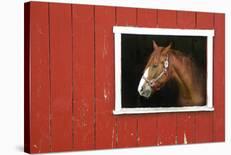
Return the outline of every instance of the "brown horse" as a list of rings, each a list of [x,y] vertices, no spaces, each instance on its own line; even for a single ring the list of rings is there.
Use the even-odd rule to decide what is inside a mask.
[[[172,79],[176,81],[179,90],[178,103],[176,103],[180,106],[200,106],[205,104],[206,99],[204,80],[205,79],[203,74],[199,74],[199,71],[192,59],[181,52],[173,49],[171,49],[171,43],[166,47],[159,47],[155,41],[153,41],[153,51],[151,55],[145,68],[144,73],[141,79],[138,87],[138,91],[141,96],[148,98],[154,93],[162,88],[166,84],[168,80]]]

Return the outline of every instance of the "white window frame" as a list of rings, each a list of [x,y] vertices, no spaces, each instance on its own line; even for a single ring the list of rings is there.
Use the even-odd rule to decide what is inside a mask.
[[[155,113],[178,112],[183,112],[204,111],[214,111],[213,102],[213,44],[214,30],[212,29],[178,29],[156,28],[133,27],[124,26],[115,26],[113,27],[115,46],[115,108],[113,112],[114,115],[129,114],[134,114]],[[161,107],[155,108],[157,107],[139,108],[122,108],[121,91],[122,93],[121,64],[121,40],[122,34],[129,34],[148,35],[152,35],[185,36],[202,36],[207,37],[207,104],[204,106],[199,106],[179,107]]]

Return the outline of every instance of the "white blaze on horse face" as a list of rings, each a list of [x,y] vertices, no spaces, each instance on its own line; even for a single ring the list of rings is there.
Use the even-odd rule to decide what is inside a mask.
[[[138,88],[138,92],[141,93],[141,90],[144,85],[146,82],[144,79],[145,78],[149,77],[148,76],[149,68],[149,66],[145,71],[142,77],[141,76],[141,80],[140,80]],[[143,79],[143,77],[144,77],[144,78]]]

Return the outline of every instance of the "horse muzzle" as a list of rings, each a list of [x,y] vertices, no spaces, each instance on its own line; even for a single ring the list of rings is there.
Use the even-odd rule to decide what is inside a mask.
[[[151,96],[152,92],[152,88],[150,86],[146,85],[144,85],[144,87],[143,85],[139,91],[138,91],[140,95],[146,98],[149,98]]]

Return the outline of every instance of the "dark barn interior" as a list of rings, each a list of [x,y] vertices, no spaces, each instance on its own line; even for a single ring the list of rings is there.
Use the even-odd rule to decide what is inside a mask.
[[[147,99],[139,95],[137,90],[139,82],[143,74],[144,69],[149,57],[153,50],[152,44],[152,40],[155,40],[159,46],[166,47],[171,41],[172,45],[172,49],[179,50],[192,58],[195,63],[200,70],[200,72],[206,75],[206,37],[190,36],[174,36],[152,35],[142,35],[126,34],[122,34],[122,87],[122,107],[169,107],[177,107],[177,102],[179,90],[178,90],[176,82],[173,80],[169,81],[161,90],[157,92]],[[206,81],[204,84],[206,85]]]

